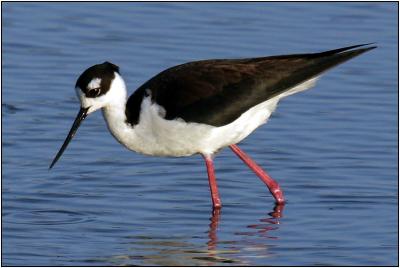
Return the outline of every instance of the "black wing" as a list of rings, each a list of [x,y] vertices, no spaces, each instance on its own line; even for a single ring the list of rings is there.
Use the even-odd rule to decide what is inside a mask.
[[[169,120],[177,118],[181,118],[187,122],[194,122],[218,126],[229,124],[252,107],[273,97],[305,81],[310,79],[339,64],[376,47],[376,46],[354,49],[363,45],[357,45],[319,53],[276,56],[246,59],[228,60],[210,60],[191,62],[170,68],[158,74],[137,89],[127,102],[127,113],[128,123],[137,124],[139,119],[140,107],[143,97],[150,93],[153,101],[165,108],[166,112],[165,118]]]

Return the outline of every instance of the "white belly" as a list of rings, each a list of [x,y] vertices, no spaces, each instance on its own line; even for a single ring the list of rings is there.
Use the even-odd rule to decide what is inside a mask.
[[[237,119],[228,125],[217,127],[209,125],[194,123],[187,123],[182,120],[165,120],[163,108],[151,102],[150,97],[144,98],[142,102],[139,123],[133,127],[126,125],[122,127],[120,124],[115,124],[116,120],[110,112],[105,111],[104,115],[110,130],[114,136],[118,141],[129,149],[143,154],[159,156],[189,156],[197,153],[208,154],[212,154],[224,147],[240,142],[258,127],[266,122],[275,109],[280,99],[289,95],[309,88],[314,85],[317,78],[314,78],[279,95],[255,106],[244,113]]]
[[[243,114],[235,121],[227,125],[220,127],[216,127],[208,125],[195,123],[187,123],[181,120],[166,120],[158,114],[159,107],[155,104],[151,104],[149,99],[144,99],[142,105],[142,111],[139,124],[134,127],[135,134],[140,141],[140,149],[134,144],[127,143],[127,147],[132,150],[146,154],[155,155],[184,156],[200,153],[207,154],[211,154],[217,151],[221,148],[239,142],[251,133],[256,128],[267,120],[277,104],[277,100],[270,100],[264,103],[260,104]]]

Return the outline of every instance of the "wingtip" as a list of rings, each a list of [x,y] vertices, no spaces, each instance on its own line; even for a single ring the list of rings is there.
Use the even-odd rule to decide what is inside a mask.
[[[363,47],[365,49],[374,49],[378,47],[377,43],[375,42],[370,42],[372,43],[367,43],[354,46],[350,49],[356,48],[360,48]],[[366,46],[371,46],[369,47]]]
[[[332,57],[337,57],[337,59],[341,59],[342,62],[346,61],[357,56],[376,48],[378,47],[374,44],[376,43],[369,43],[367,44],[363,44],[350,47],[352,48],[344,49],[333,54]]]
[[[373,43],[367,43],[350,46],[344,47],[337,49],[326,51],[319,53],[314,54],[317,56],[330,56],[332,55],[358,51],[365,52],[369,50],[377,48],[377,46],[375,42]],[[366,47],[369,46],[371,46],[370,47]],[[372,46],[369,45],[374,45]]]
[[[344,52],[348,52],[350,53],[352,52],[357,53],[361,53],[359,54],[369,51],[378,47],[376,44],[377,43],[367,43],[369,44],[365,44],[357,46],[358,49],[352,49]]]
[[[375,45],[377,43],[375,42],[370,42],[372,43],[367,43],[356,45],[358,47],[371,45]]]
[[[356,47],[354,48],[359,48],[354,50],[352,49],[349,51],[355,51],[359,50],[364,52],[377,48],[378,46],[376,42],[371,42],[373,43],[368,43],[359,45]]]

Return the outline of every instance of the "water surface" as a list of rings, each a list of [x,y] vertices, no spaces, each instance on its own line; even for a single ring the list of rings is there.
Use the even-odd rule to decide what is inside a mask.
[[[2,265],[242,265],[366,265],[398,265],[397,104],[397,5],[391,3],[180,3],[3,3],[2,174]],[[222,150],[215,162],[223,209],[218,213],[212,213],[204,162],[200,156],[184,158],[158,158],[139,155],[123,148],[110,135],[100,113],[92,115],[84,122],[71,144],[53,170],[48,171],[48,166],[65,138],[79,107],[73,88],[77,77],[87,67],[107,60],[119,65],[131,92],[152,76],[168,67],[188,61],[210,58],[252,57],[279,54],[313,52],[366,42],[377,42],[379,48],[336,68],[325,75],[313,90],[284,99],[269,122],[241,143],[241,147],[269,172],[281,185],[288,201],[285,207],[276,207],[265,185],[228,149]]]

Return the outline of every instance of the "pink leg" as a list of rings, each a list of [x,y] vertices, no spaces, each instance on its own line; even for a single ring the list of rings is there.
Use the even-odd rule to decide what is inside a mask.
[[[218,209],[222,206],[219,195],[218,190],[214,169],[212,157],[208,155],[203,155],[204,159],[205,159],[207,168],[209,183],[212,201],[213,203],[213,207],[214,209]]]
[[[283,204],[285,201],[282,190],[280,188],[278,183],[274,180],[259,166],[247,155],[236,145],[234,144],[235,145],[230,145],[231,150],[245,163],[253,170],[256,174],[267,186],[269,190],[275,199],[277,204]]]

